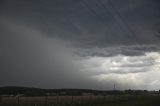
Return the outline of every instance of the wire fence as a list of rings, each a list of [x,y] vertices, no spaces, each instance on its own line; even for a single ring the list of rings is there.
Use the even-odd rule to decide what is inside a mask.
[[[124,99],[122,100],[127,100],[128,96],[123,96],[123,98],[119,95],[120,96],[115,95],[117,96],[47,96],[31,97],[0,97],[0,106],[83,106],[97,104],[101,104],[106,102],[110,102],[114,100],[114,101],[116,100],[118,101]]]

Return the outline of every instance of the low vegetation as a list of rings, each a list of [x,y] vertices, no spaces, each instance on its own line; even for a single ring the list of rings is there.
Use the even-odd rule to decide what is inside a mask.
[[[114,91],[101,91],[82,89],[60,89],[56,90],[54,89],[50,90],[34,88],[16,87],[2,87],[4,88],[0,88],[0,106],[159,106],[160,104],[160,95],[158,91],[146,91],[138,90]]]

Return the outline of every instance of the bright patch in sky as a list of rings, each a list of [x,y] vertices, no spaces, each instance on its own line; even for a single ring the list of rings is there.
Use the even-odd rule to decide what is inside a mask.
[[[160,53],[158,52],[148,52],[144,54],[146,55],[134,56],[130,56],[118,55],[111,57],[102,57],[98,56],[83,58],[80,62],[82,66],[81,72],[82,71],[84,71],[91,74],[90,75],[91,77],[96,79],[100,81],[98,82],[102,82],[109,81],[114,82],[128,86],[128,88],[133,88],[146,89],[144,88],[151,89],[159,89],[160,85],[158,85],[160,82],[160,71],[159,73],[160,66],[159,61],[160,63]]]

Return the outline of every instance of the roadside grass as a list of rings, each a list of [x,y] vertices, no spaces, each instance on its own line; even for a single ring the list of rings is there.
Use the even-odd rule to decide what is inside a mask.
[[[13,100],[11,103],[8,99],[8,102],[0,104],[0,106],[160,106],[160,96],[115,96],[112,98],[108,98],[102,99],[104,98],[98,99],[92,99],[80,101],[65,101],[67,102],[61,101],[63,100],[56,102],[58,101],[51,102],[53,101],[51,101],[47,103],[46,101],[46,103],[42,101],[38,101],[37,103],[37,101],[33,99],[32,102],[30,102],[24,101],[19,104],[17,104],[17,101],[13,102]],[[66,99],[68,99],[67,96]]]

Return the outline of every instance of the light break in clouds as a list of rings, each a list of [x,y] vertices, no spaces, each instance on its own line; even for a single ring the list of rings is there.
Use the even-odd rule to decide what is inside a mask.
[[[159,6],[160,2],[157,0],[110,0],[111,3],[106,0],[29,0],[2,0],[0,3],[0,76],[0,86],[26,86],[46,88],[78,88],[101,89],[113,89],[113,85],[116,84],[116,89],[135,89],[160,90],[160,38],[160,10]]]

